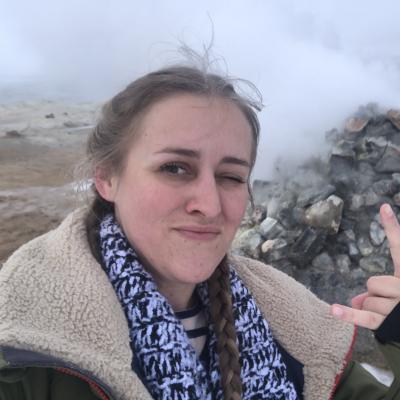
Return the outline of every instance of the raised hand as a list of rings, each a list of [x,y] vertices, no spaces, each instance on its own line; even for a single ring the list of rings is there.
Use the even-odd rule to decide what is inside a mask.
[[[380,214],[381,222],[390,246],[390,251],[394,266],[394,276],[375,276],[368,279],[367,284],[367,292],[360,294],[352,299],[352,308],[337,304],[331,305],[331,311],[332,315],[339,319],[367,328],[374,330],[378,328],[386,317],[400,301],[400,226],[394,213],[389,204],[383,204],[380,209]]]

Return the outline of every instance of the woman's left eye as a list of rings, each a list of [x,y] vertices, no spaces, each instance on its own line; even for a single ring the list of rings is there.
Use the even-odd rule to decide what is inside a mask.
[[[230,183],[239,184],[243,184],[247,182],[248,181],[244,178],[240,176],[234,175],[224,175],[219,178],[222,180]]]

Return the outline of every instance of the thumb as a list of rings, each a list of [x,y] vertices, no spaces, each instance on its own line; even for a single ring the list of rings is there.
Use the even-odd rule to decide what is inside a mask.
[[[363,306],[364,301],[368,296],[368,292],[364,292],[366,293],[362,293],[356,296],[351,299],[351,304],[353,308],[361,310]]]
[[[389,243],[390,251],[394,267],[394,276],[400,278],[400,226],[395,214],[389,204],[383,204],[380,209],[380,216],[382,224],[384,228],[387,239]]]

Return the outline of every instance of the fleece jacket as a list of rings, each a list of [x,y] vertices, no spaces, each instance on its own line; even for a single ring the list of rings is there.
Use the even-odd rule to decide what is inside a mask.
[[[97,381],[109,388],[116,398],[126,400],[151,400],[150,395],[139,378],[131,369],[132,352],[129,343],[129,334],[127,322],[115,292],[106,275],[91,253],[87,239],[84,221],[86,209],[80,209],[69,215],[58,228],[29,242],[14,253],[0,270],[0,347],[24,350],[28,354],[40,354],[47,359],[52,358],[77,366],[79,370],[86,371]],[[273,335],[286,350],[304,366],[304,399],[309,400],[330,399],[335,383],[347,364],[355,332],[354,327],[330,317],[329,306],[292,278],[269,266],[246,258],[230,256],[230,261],[253,295],[261,311],[271,327]]]

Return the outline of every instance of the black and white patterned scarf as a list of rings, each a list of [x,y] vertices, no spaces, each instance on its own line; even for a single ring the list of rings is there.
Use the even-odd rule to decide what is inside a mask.
[[[126,315],[130,331],[131,348],[133,353],[132,369],[140,369],[140,374],[147,388],[155,399],[191,400],[196,399],[218,400],[223,399],[216,347],[216,340],[212,323],[209,323],[208,365],[203,365],[191,344],[182,324],[176,317],[170,305],[165,298],[158,290],[152,277],[143,267],[134,250],[130,245],[113,215],[109,214],[102,221],[100,227],[100,244],[106,272],[114,288]],[[298,399],[292,382],[288,379],[285,365],[267,324],[250,293],[234,270],[230,267],[230,278],[232,293],[232,299],[240,356],[243,399]],[[207,284],[203,283],[198,285],[197,290],[209,321]]]

